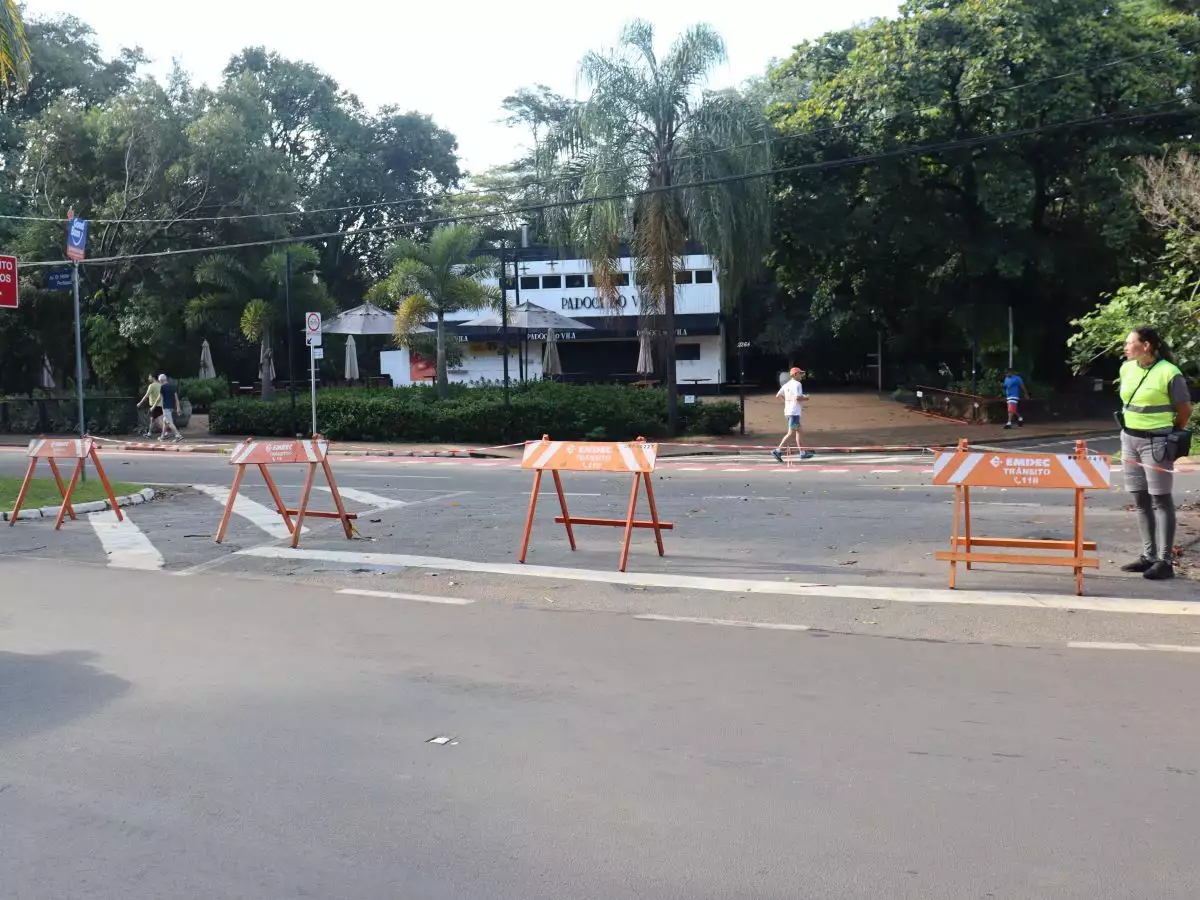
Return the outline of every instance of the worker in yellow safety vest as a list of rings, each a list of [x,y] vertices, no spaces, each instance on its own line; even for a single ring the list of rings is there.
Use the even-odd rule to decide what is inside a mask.
[[[1123,407],[1120,413],[1122,457],[1126,489],[1134,498],[1143,551],[1138,559],[1122,567],[1123,571],[1142,573],[1146,579],[1162,580],[1174,578],[1173,558],[1176,524],[1176,510],[1172,495],[1175,454],[1173,450],[1178,433],[1186,429],[1192,410],[1189,386],[1158,332],[1154,328],[1138,327],[1128,334],[1124,349],[1126,360],[1121,369],[1119,392]]]

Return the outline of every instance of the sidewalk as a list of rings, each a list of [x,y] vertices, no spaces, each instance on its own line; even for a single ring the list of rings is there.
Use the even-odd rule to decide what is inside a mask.
[[[804,441],[807,446],[848,451],[881,447],[919,449],[952,446],[963,437],[980,446],[1006,440],[1110,436],[1116,432],[1112,419],[1070,421],[1028,422],[1024,428],[1007,431],[998,425],[967,425],[923,415],[873,393],[836,393],[813,396],[804,411]],[[735,433],[719,436],[684,436],[662,445],[661,456],[692,454],[709,444],[731,451],[776,446],[785,429],[781,403],[771,394],[758,394],[746,397],[746,435]],[[472,448],[454,444],[394,444],[370,442],[335,442],[338,453],[349,455],[439,456],[489,455],[517,457],[520,446]],[[103,445],[126,445],[130,449],[217,453],[245,440],[244,436],[208,435],[206,415],[193,415],[182,444],[159,444],[137,435],[99,437]],[[0,435],[0,446],[25,446],[31,435]],[[540,437],[539,435],[517,436],[518,441]]]

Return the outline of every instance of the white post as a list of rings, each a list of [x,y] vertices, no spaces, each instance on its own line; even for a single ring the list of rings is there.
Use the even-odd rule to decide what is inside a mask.
[[[317,434],[317,405],[315,365],[316,361],[315,351],[315,347],[310,345],[310,365],[311,387],[311,406],[312,428],[310,436]]]
[[[1013,316],[1011,304],[1008,308],[1009,341],[1008,364],[1010,370],[1014,364],[1014,339]]]

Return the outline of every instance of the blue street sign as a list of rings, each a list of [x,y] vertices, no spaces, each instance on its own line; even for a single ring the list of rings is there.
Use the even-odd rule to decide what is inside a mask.
[[[47,289],[53,291],[70,291],[73,287],[72,273],[71,269],[66,268],[50,269],[47,274]]]
[[[80,261],[86,258],[88,227],[88,221],[76,218],[72,218],[68,223],[67,246],[67,255],[70,260]]]

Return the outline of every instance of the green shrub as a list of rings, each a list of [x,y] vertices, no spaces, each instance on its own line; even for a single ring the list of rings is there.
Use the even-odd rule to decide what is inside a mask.
[[[211,379],[194,379],[188,378],[180,379],[178,383],[179,396],[181,400],[188,400],[192,403],[193,413],[208,413],[213,402],[230,398],[230,384],[223,376]]]
[[[505,417],[502,388],[492,386],[469,388],[456,386],[449,399],[439,400],[431,387],[418,386],[393,389],[325,389],[318,394],[317,427],[329,439],[351,441],[499,444],[503,441]],[[618,385],[588,386],[538,382],[512,386],[510,401],[510,434],[513,440],[537,439],[546,433],[557,439],[628,440],[641,436],[650,439],[665,437],[667,430],[666,393],[660,390],[640,390]],[[290,398],[280,397],[268,403],[252,397],[214,401],[209,410],[210,431],[217,434],[287,437],[291,430]],[[720,401],[680,406],[681,428],[690,433],[725,434],[740,420],[737,403]],[[309,397],[298,398],[297,418],[303,431],[311,420]]]

